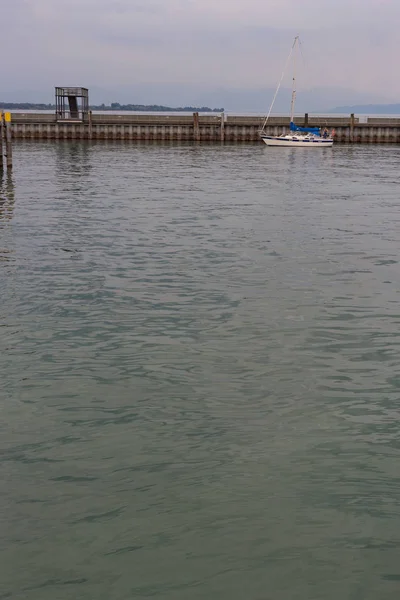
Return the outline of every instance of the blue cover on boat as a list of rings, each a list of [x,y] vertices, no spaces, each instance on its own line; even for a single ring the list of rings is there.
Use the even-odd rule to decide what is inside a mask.
[[[315,127],[300,127],[296,125],[295,124],[295,123],[291,121],[290,124],[290,130],[293,131],[303,132],[307,133],[311,133],[315,135],[320,135],[320,129]]]

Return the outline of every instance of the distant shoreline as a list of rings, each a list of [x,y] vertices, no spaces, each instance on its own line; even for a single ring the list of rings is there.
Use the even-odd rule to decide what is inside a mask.
[[[110,105],[91,105],[89,110],[105,112],[108,111],[153,112],[200,112],[205,113],[209,112],[214,113],[220,113],[224,112],[224,108],[196,107],[192,106],[178,107],[171,107],[159,105],[147,105],[125,104],[113,103]],[[54,104],[32,103],[12,103],[0,102],[0,110],[32,110],[43,111],[56,110],[56,106]]]
[[[368,114],[372,115],[389,114],[400,114],[400,104],[370,104],[366,105],[352,105],[340,106],[333,108],[329,109],[327,112],[334,114]]]

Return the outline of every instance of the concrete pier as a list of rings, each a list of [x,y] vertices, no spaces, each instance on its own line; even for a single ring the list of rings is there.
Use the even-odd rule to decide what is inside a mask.
[[[43,113],[12,113],[12,135],[14,139],[39,140],[109,140],[132,141],[189,141],[212,142],[260,142],[259,131],[263,123],[263,117],[252,116],[200,115],[140,115],[107,113],[103,114],[92,114],[87,121],[57,120],[55,115]],[[362,122],[352,114],[347,117],[329,117],[305,115],[301,118],[296,118],[296,125],[335,128],[335,143],[400,143],[400,118],[369,118]],[[270,117],[266,130],[267,134],[278,135],[289,131],[289,117]]]

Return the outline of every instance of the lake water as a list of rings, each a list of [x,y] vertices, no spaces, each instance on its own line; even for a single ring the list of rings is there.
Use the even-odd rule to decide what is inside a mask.
[[[120,600],[153,598],[168,600],[393,600],[400,591],[400,276],[399,146],[338,146],[331,149],[273,149],[258,145],[227,145],[16,143],[13,175],[3,177],[0,188],[0,366],[1,370],[0,505],[0,598],[32,600]]]

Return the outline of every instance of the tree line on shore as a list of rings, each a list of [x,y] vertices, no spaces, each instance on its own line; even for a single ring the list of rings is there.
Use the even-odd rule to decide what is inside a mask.
[[[159,105],[149,105],[129,104],[111,103],[111,105],[107,105],[103,104],[99,105],[91,105],[90,108],[93,111],[131,111],[154,112],[215,112],[217,113],[224,112],[224,108],[196,107],[191,106],[179,107],[171,107]],[[35,103],[12,103],[0,102],[0,109],[17,110],[55,110],[56,108],[55,104]]]

